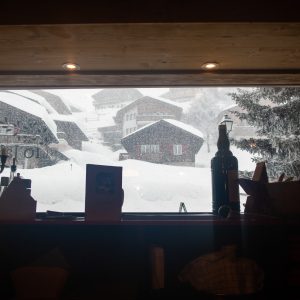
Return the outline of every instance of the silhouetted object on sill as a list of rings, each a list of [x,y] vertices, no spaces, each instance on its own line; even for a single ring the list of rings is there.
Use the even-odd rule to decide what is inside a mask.
[[[232,153],[230,150],[230,144],[225,124],[220,124],[218,127],[219,131],[219,135],[217,144],[218,150],[214,156],[211,161],[212,187],[212,206],[213,214],[218,215],[220,207],[224,206],[228,206],[233,211],[240,212],[239,186],[238,179],[238,161],[236,157]]]
[[[121,217],[122,207],[124,199],[124,192],[122,188],[122,167],[95,165],[87,164],[86,169],[86,185],[85,208],[85,217],[86,221],[120,221]]]
[[[180,202],[179,211],[179,213],[187,213],[187,210],[184,202]]]
[[[300,200],[299,202],[300,181],[291,181],[289,177],[284,181],[284,175],[280,176],[278,182],[269,182],[268,179],[265,164],[264,162],[257,164],[252,180],[242,178],[238,180],[241,186],[248,195],[245,206],[245,213],[270,215],[286,217],[289,216],[300,216]]]
[[[20,178],[22,177],[15,177],[3,192],[0,198],[0,220],[34,220],[36,213],[36,201],[30,196],[31,190],[31,180],[25,179]]]

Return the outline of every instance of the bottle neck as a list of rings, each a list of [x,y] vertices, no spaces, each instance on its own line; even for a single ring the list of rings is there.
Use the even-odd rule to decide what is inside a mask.
[[[223,154],[232,155],[232,153],[230,150],[230,144],[226,128],[226,125],[220,124],[218,127],[219,131],[219,135],[218,139],[217,144],[218,151],[217,151],[216,155],[221,155]]]

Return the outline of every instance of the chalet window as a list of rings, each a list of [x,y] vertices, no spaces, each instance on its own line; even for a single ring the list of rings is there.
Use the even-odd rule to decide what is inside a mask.
[[[176,155],[182,155],[183,154],[182,149],[182,145],[181,144],[179,145],[173,145],[173,154]]]
[[[141,153],[143,154],[158,153],[159,153],[159,145],[141,145]]]

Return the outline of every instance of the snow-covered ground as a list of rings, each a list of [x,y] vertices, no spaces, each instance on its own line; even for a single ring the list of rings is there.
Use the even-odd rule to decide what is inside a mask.
[[[178,212],[179,208],[180,202],[184,202],[188,212],[211,211],[211,181],[210,160],[215,152],[207,153],[204,146],[197,157],[197,163],[203,167],[190,167],[172,166],[157,164],[134,160],[117,161],[118,155],[102,145],[94,142],[86,142],[83,146],[83,151],[71,149],[64,152],[70,161],[63,161],[53,166],[33,169],[20,169],[18,170],[24,178],[28,178],[32,179],[32,196],[38,201],[37,210],[40,211],[52,210],[61,211],[80,212],[84,211],[85,189],[85,169],[87,163],[91,164],[121,166],[123,167],[123,187],[125,194],[125,199],[123,207],[123,212]],[[233,153],[238,157],[240,165],[247,166],[247,170],[253,170],[254,166],[251,162],[249,154],[241,156],[238,156],[234,148]]]
[[[247,170],[248,171],[252,171],[254,170],[256,165],[251,159],[251,155],[247,151],[243,151],[239,149],[234,146],[230,146],[230,149],[234,156],[236,156],[238,160],[239,170],[243,171]],[[210,168],[210,162],[211,160],[214,156],[217,150],[217,146],[215,145],[210,145],[210,152],[207,152],[207,146],[205,141],[200,150],[196,155],[196,166],[202,168]]]

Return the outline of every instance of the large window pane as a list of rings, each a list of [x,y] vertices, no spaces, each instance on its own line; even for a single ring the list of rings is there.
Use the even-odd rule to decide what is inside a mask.
[[[229,136],[237,141],[231,144],[231,150],[239,162],[240,176],[250,176],[255,167],[251,151],[245,151],[246,147],[237,148],[243,140],[256,139],[259,129],[256,123],[237,117],[250,112],[239,104],[233,93],[241,93],[235,88],[197,88],[148,88],[64,90],[28,90],[0,91],[0,143],[6,147],[10,157],[7,165],[11,164],[13,157],[16,157],[18,170],[24,178],[32,179],[32,195],[38,202],[38,210],[84,211],[85,183],[85,164],[114,165],[123,166],[123,186],[125,193],[123,212],[179,212],[180,202],[184,202],[188,212],[211,211],[212,207],[210,161],[217,150],[217,127],[226,113],[233,121],[233,128]],[[266,92],[263,102],[267,109],[273,105]],[[7,167],[0,176],[9,176],[9,171]],[[241,189],[241,203],[246,200]],[[242,91],[251,93],[255,89],[249,88]],[[259,146],[254,143],[252,149]],[[299,154],[289,153],[290,156]]]

